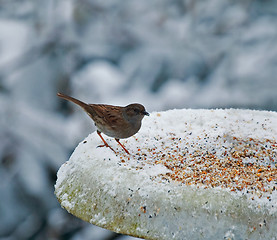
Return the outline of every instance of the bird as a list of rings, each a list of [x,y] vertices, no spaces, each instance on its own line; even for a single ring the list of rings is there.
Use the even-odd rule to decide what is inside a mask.
[[[80,106],[89,116],[94,122],[97,129],[97,133],[105,145],[100,145],[97,147],[108,147],[115,152],[113,148],[107,144],[103,137],[100,133],[103,133],[108,136],[114,138],[127,154],[130,154],[128,150],[120,143],[119,139],[123,139],[131,137],[139,131],[141,127],[141,123],[143,118],[150,115],[146,110],[144,106],[138,103],[130,104],[124,107],[120,106],[116,106],[104,104],[88,104],[70,96],[61,93],[57,93],[57,96],[64,99],[72,102]]]

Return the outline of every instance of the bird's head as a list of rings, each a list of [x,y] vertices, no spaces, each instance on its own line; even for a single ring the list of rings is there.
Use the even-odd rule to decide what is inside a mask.
[[[132,104],[130,104],[125,107],[124,110],[124,117],[129,121],[134,123],[138,121],[139,123],[143,118],[144,116],[148,116],[151,115],[147,112],[146,111],[144,106],[140,104],[136,103]]]

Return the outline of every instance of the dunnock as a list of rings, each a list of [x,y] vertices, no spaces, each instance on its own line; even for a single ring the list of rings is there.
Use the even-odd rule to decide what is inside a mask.
[[[145,109],[143,105],[135,103],[136,104],[130,104],[124,107],[108,105],[100,104],[87,104],[81,101],[69,96],[57,92],[57,96],[72,102],[78,105],[84,109],[94,122],[97,129],[97,132],[104,144],[99,146],[100,147],[104,146],[108,147],[115,152],[107,143],[103,138],[101,134],[102,132],[108,136],[115,138],[119,145],[124,149],[127,154],[129,154],[128,150],[119,142],[119,139],[127,138],[137,133],[140,129],[142,120],[145,115],[149,116],[149,114]]]

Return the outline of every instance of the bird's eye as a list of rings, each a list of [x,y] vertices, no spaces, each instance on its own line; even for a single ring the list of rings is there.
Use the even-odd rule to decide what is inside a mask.
[[[134,111],[135,113],[139,113],[140,112],[139,109],[135,108]]]

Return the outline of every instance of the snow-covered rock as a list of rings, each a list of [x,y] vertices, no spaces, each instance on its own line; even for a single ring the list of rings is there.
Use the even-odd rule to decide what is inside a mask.
[[[148,239],[268,239],[277,237],[276,227],[277,223],[277,145],[276,141],[277,131],[277,112],[227,109],[229,110],[188,110],[184,109],[152,113],[150,117],[144,119],[142,128],[135,136],[121,141],[131,154],[127,155],[117,144],[113,139],[106,137],[108,143],[116,150],[116,154],[108,148],[96,148],[102,143],[95,132],[91,134],[79,144],[68,161],[59,169],[55,193],[63,208],[74,215],[93,224],[117,232]]]

